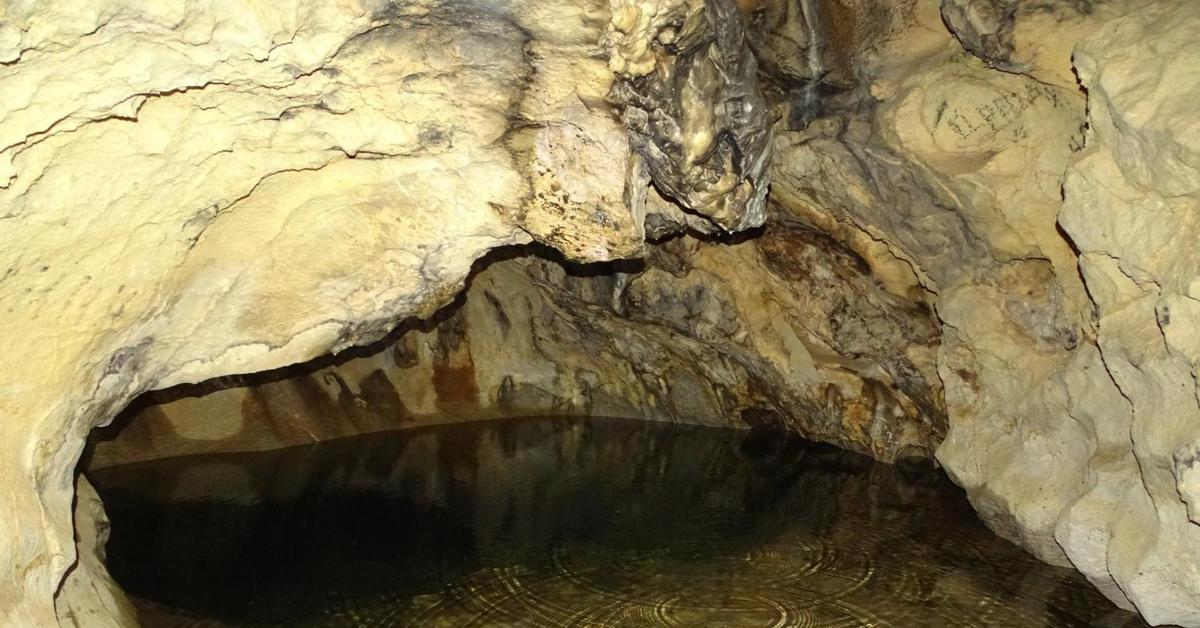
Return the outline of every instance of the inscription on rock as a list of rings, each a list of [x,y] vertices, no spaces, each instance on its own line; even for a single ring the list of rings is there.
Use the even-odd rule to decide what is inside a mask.
[[[945,124],[958,138],[965,140],[974,140],[992,136],[1011,125],[1020,115],[1040,101],[1048,101],[1053,108],[1062,109],[1065,105],[1058,91],[1051,87],[1035,83],[1026,83],[1021,87],[996,96],[983,103],[957,104],[946,100],[939,105],[934,124],[935,130]]]

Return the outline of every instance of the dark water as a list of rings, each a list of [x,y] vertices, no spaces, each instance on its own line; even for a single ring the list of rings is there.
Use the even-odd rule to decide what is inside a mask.
[[[1142,626],[1134,616],[1116,609],[1073,571],[1046,566],[989,532],[972,513],[960,491],[930,467],[894,467],[793,437],[618,420],[540,420],[482,423],[372,436],[277,452],[195,457],[120,467],[91,474],[113,520],[108,562],[116,579],[135,597],[146,626],[716,626],[743,627]]]

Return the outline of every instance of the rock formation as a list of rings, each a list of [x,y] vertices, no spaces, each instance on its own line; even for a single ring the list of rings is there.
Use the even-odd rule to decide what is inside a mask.
[[[105,524],[99,501],[74,471],[88,435],[140,393],[222,376],[265,371],[378,340],[407,320],[382,353],[308,368],[301,377],[217,393],[225,423],[192,399],[149,410],[112,443],[97,445],[93,463],[200,450],[274,446],[452,415],[573,411],[728,424],[772,421],[886,460],[931,449],[992,528],[1047,561],[1075,566],[1113,601],[1156,622],[1200,627],[1200,338],[1199,137],[1190,106],[1200,70],[1200,6],[1177,0],[1137,4],[1093,1],[655,0],[496,3],[363,0],[277,3],[96,1],[0,5],[0,337],[4,338],[0,467],[0,624],[105,626],[133,622],[99,560]],[[535,242],[558,250],[497,261],[475,275],[461,305],[423,324],[460,291],[474,262],[492,249]],[[324,427],[294,411],[313,403],[343,418]],[[592,268],[570,263],[645,259]]]
[[[929,457],[946,430],[936,372],[937,330],[928,309],[885,292],[868,273],[863,261],[828,237],[774,217],[763,235],[736,243],[716,243],[685,237],[652,246],[643,266],[629,268],[628,279],[565,263],[551,255],[512,257],[511,250],[473,277],[461,303],[449,307],[434,327],[407,330],[372,354],[299,372],[270,373],[269,381],[239,388],[215,381],[219,389],[203,397],[188,396],[150,407],[121,424],[115,438],[98,442],[89,464],[94,467],[187,453],[268,449],[365,432],[446,421],[542,414],[592,414],[728,426],[770,423],[889,461],[901,456]],[[164,395],[196,394],[192,387]]]
[[[606,261],[643,251],[642,210],[625,204],[627,139],[614,106],[605,101],[613,82],[601,44],[612,12],[598,3],[289,2],[265,4],[179,1],[146,5],[122,2],[9,4],[0,9],[0,217],[4,233],[0,278],[6,374],[0,467],[8,515],[0,523],[0,624],[49,626],[56,621],[54,596],[67,570],[86,579],[91,562],[77,560],[71,513],[75,465],[87,433],[143,391],[222,375],[274,368],[380,338],[407,316],[428,316],[457,292],[473,261],[493,247],[540,239],[574,259]],[[103,602],[74,595],[103,587],[65,587],[57,605],[61,620],[93,626],[120,620]],[[730,224],[753,223],[757,208],[748,201],[721,205]]]

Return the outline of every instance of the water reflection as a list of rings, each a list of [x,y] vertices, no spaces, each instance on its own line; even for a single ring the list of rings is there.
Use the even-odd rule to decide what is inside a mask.
[[[1107,603],[1078,573],[1042,564],[983,528],[957,489],[931,468],[898,468],[792,437],[607,419],[537,420],[450,426],[423,431],[369,436],[302,449],[169,460],[103,470],[92,475],[114,522],[108,553],[112,574],[136,598],[146,626],[839,626],[1143,626],[1139,620]]]

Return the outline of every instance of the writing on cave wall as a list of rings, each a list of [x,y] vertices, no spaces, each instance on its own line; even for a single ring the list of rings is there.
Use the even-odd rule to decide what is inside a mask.
[[[982,103],[960,104],[952,104],[947,100],[939,104],[935,122],[935,129],[943,123],[961,140],[975,140],[983,136],[990,137],[1009,126],[1028,109],[1040,101],[1046,101],[1054,108],[1061,109],[1066,106],[1057,90],[1049,86],[1033,82],[1025,82],[1022,87],[997,95]]]

